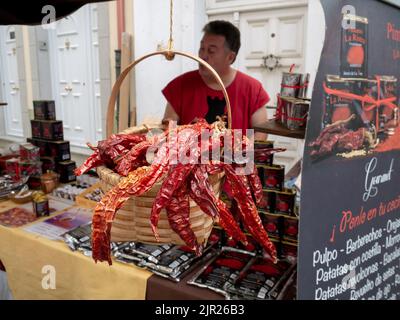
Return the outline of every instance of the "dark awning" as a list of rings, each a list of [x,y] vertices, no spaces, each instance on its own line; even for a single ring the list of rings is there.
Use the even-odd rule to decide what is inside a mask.
[[[0,8],[0,25],[24,24],[25,25],[37,25],[41,24],[43,19],[49,12],[47,11],[42,12],[44,6],[49,5],[53,6],[55,9],[55,19],[58,20],[72,13],[87,3],[108,1],[106,0],[37,0],[28,2],[15,0],[10,0],[6,1],[1,1]]]

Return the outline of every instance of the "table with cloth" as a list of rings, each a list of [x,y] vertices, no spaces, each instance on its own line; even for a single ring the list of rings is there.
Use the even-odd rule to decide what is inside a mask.
[[[0,225],[0,259],[5,267],[9,286],[14,299],[154,299],[224,299],[220,295],[209,290],[191,286],[185,283],[201,266],[194,270],[178,283],[157,276],[148,271],[132,265],[124,264],[114,261],[112,267],[105,263],[95,263],[92,259],[77,251],[71,251],[64,242],[50,240],[44,237],[23,230],[27,225],[18,228],[12,227],[7,227]],[[44,289],[41,283],[48,273],[44,266],[54,266],[56,289]],[[0,202],[0,211],[17,206],[10,201]],[[45,217],[35,221],[31,224],[41,222],[49,217]]]

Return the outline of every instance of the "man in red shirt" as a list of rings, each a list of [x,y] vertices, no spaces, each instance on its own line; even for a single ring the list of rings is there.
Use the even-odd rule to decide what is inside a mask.
[[[267,112],[265,107],[270,98],[259,81],[231,67],[236,59],[240,46],[240,31],[232,23],[225,21],[212,21],[203,28],[204,35],[200,43],[199,56],[214,68],[224,83],[230,100],[232,112],[232,128],[245,130],[267,121]],[[172,80],[162,91],[167,101],[163,122],[170,120],[175,120],[181,125],[190,123],[197,118],[204,118],[210,123],[214,122],[217,116],[226,115],[226,103],[220,87],[214,77],[207,69],[200,65],[198,70],[188,72]],[[255,132],[255,140],[266,140],[266,134]]]

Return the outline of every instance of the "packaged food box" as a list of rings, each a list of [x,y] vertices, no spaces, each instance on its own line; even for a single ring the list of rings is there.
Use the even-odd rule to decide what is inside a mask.
[[[284,116],[284,120],[282,123],[290,130],[296,130],[305,129],[307,122],[308,118],[308,114],[310,103],[309,101],[298,99],[292,99],[288,100],[285,104]]]
[[[69,141],[49,141],[48,144],[48,150],[46,155],[54,158],[56,162],[60,162],[66,161],[71,159],[70,146],[70,145]]]
[[[260,210],[259,209],[259,213],[265,230],[270,238],[280,239],[280,238],[282,234],[282,218],[280,215],[272,214],[267,213]]]
[[[294,207],[295,203],[296,191],[295,189],[288,189],[285,188],[281,191],[276,191],[275,196],[276,194],[275,205],[275,212],[281,213],[289,215],[294,215]]]
[[[352,129],[356,130],[363,126],[369,127],[373,123],[377,129],[378,127],[378,108],[369,108],[372,106],[368,103],[364,104],[356,99],[352,99],[345,96],[347,94],[352,94],[361,97],[368,96],[374,100],[378,100],[377,91],[378,93],[378,83],[376,79],[352,78],[343,78],[336,75],[327,75],[325,83],[326,87],[324,94],[324,101],[323,105],[324,109],[323,124],[325,126],[335,122],[349,119],[353,115],[355,116],[349,125]]]
[[[232,285],[241,272],[250,262],[255,256],[246,253],[227,250],[223,250],[215,257],[210,261],[188,282],[188,284],[205,288],[218,292],[228,298],[229,296],[226,290],[227,286]]]
[[[263,189],[263,197],[261,202],[259,206],[259,208],[264,210],[270,213],[274,213],[275,212],[276,196],[276,192],[271,190]]]
[[[324,98],[323,109],[324,107],[323,125],[326,126],[337,121],[342,120],[348,119],[353,113],[352,99],[341,97],[328,91],[324,93]],[[336,75],[327,75],[325,83],[327,88],[330,89],[340,91],[344,93],[354,93],[354,87],[353,80],[341,78]]]
[[[56,167],[56,162],[54,158],[50,157],[41,157],[40,160],[42,163],[42,169],[43,173],[45,173],[50,170],[51,171],[55,171]]]
[[[287,72],[283,72],[282,77],[280,96],[283,97],[306,98],[307,96],[308,86],[310,74],[306,74]]]
[[[20,174],[23,176],[38,176],[42,175],[42,162],[38,161],[31,161],[19,160],[19,164]]]
[[[343,77],[347,77],[368,78],[368,18],[357,16],[349,14],[345,14],[343,17],[343,25],[348,27],[342,27],[341,55],[340,56],[340,75]]]
[[[273,153],[269,154],[267,150],[275,148],[274,147],[274,142],[272,141],[255,141],[254,144],[254,160],[255,164],[266,165],[272,165],[273,163],[273,159],[274,155]]]
[[[6,168],[6,161],[13,158],[18,158],[19,156],[19,154],[15,153],[14,154],[10,154],[2,156],[0,156],[0,175]]]
[[[63,162],[58,162],[56,165],[56,171],[60,176],[60,182],[62,183],[66,183],[71,182],[76,180],[76,177],[74,171],[76,167],[76,162],[74,161],[61,161]]]
[[[269,166],[261,165],[257,165],[257,169],[259,177],[262,183],[264,188],[271,190],[275,190],[282,191],[284,184],[285,166],[281,165],[275,165]]]
[[[47,156],[48,150],[48,142],[44,140],[33,138],[27,138],[27,141],[32,144],[38,147],[39,149],[39,153],[40,157],[42,157]]]
[[[19,180],[21,176],[20,163],[19,159],[17,158],[12,158],[5,160],[5,165],[4,174],[11,176],[14,181],[15,181]]]
[[[19,154],[21,159],[23,160],[34,161],[39,161],[40,155],[40,151],[39,147],[32,145],[34,144],[28,143],[22,143],[24,144],[20,144]]]
[[[239,276],[234,285],[227,288],[229,292],[247,299],[267,300],[271,298],[269,294],[272,290],[282,279],[291,267],[290,263],[286,261],[279,261],[275,264],[270,258],[258,257],[252,261],[251,265],[243,272]]]
[[[42,132],[41,121],[39,120],[31,120],[31,127],[32,137],[35,138],[42,138]]]
[[[66,161],[71,159],[70,146],[69,141],[51,141],[40,139],[32,138],[28,138],[27,141],[40,148],[40,157],[49,157],[53,158],[57,162]]]
[[[283,229],[282,231],[283,235],[283,239],[286,241],[297,241],[298,239],[298,231],[299,225],[298,227],[299,222],[298,218],[294,217],[283,216]]]
[[[62,121],[57,121],[43,120],[41,121],[42,135],[42,139],[51,140],[63,140],[63,125]]]
[[[34,115],[34,119],[37,120],[56,120],[56,117],[55,102],[51,100],[34,100],[33,103]]]
[[[298,252],[298,243],[294,241],[281,241],[280,251],[280,255],[279,258],[282,259],[288,259],[292,261],[293,261],[297,260]]]

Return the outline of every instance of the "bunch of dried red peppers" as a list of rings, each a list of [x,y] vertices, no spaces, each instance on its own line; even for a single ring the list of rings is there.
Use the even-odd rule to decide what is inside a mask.
[[[99,142],[97,147],[91,147],[95,152],[76,170],[76,174],[80,175],[95,167],[104,165],[125,177],[105,195],[95,208],[92,227],[92,256],[95,261],[107,261],[111,265],[110,246],[110,237],[111,227],[117,211],[131,196],[139,196],[150,190],[157,181],[163,182],[154,202],[150,218],[152,229],[158,241],[157,227],[161,210],[165,209],[172,230],[198,255],[202,254],[203,244],[198,242],[189,222],[190,211],[189,198],[196,202],[203,212],[211,217],[225,230],[228,236],[247,244],[246,237],[225,203],[216,196],[209,180],[209,175],[224,174],[236,202],[240,218],[245,228],[276,262],[276,250],[263,227],[256,206],[262,199],[262,186],[255,167],[251,174],[245,175],[236,173],[242,167],[237,164],[217,160],[204,163],[190,161],[186,163],[172,161],[191,151],[196,153],[195,158],[199,159],[201,151],[199,144],[204,142],[203,130],[210,130],[209,145],[207,152],[212,152],[212,146],[224,147],[220,134],[225,130],[219,121],[211,125],[202,119],[194,124],[174,128],[178,138],[171,141],[166,138],[172,133],[168,129],[161,134],[146,138],[146,134],[120,134],[112,135],[106,140]],[[157,150],[151,163],[147,162],[146,155],[150,148]],[[244,135],[240,142],[242,147],[250,142]]]

